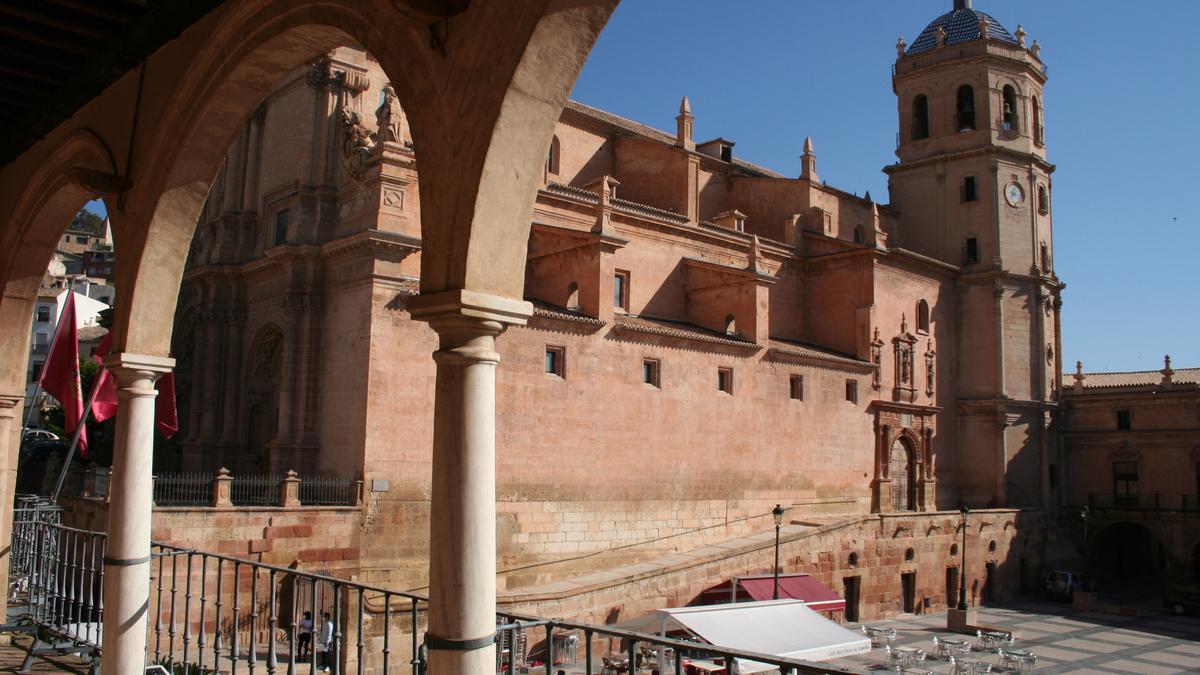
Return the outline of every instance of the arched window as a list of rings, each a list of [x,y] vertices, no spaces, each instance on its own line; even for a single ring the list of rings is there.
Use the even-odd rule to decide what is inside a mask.
[[[579,291],[578,284],[574,281],[569,283],[567,290],[567,298],[565,306],[567,309],[574,310],[580,310]]]
[[[919,140],[929,138],[929,128],[928,101],[926,95],[919,95],[913,100],[912,123],[912,140]]]
[[[1018,104],[1015,89],[1010,85],[1004,85],[1002,92],[1002,131],[1015,132],[1019,131],[1019,119]]]
[[[1038,212],[1043,215],[1047,215],[1049,211],[1048,192],[1044,185],[1039,185],[1037,191],[1037,198]]]
[[[737,331],[735,318],[733,314],[728,314],[725,318],[725,327],[724,331],[726,335],[736,335]]]
[[[1033,96],[1031,101],[1032,117],[1032,129],[1035,143],[1040,146],[1044,143],[1042,122],[1041,117],[1040,101],[1037,96]]]
[[[956,121],[960,132],[972,131],[976,129],[974,98],[974,94],[973,87],[969,85],[963,85],[958,88],[956,98]]]
[[[930,312],[928,302],[922,298],[918,303],[916,312],[917,320],[917,332],[928,333],[930,329]]]
[[[560,171],[560,141],[556,134],[553,138],[549,150],[547,160],[547,173],[551,175],[558,175]]]
[[[1048,246],[1046,242],[1042,242],[1040,245],[1040,251],[1041,267],[1043,272],[1049,272],[1051,269],[1051,263]]]
[[[865,237],[864,232],[862,226],[855,226],[853,233],[853,240],[855,244],[860,244],[860,245],[865,243]]]

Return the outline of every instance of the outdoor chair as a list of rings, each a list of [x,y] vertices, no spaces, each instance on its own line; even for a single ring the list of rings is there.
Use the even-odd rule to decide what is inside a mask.
[[[904,655],[893,649],[892,645],[885,645],[885,665],[889,668],[898,671],[903,670],[906,665],[907,660]]]
[[[998,652],[1001,659],[1001,667],[1019,672],[1025,672],[1035,670],[1036,666],[1036,655],[1027,650],[1007,649],[1001,647]]]
[[[602,657],[603,667],[601,675],[614,675],[618,673],[629,673],[629,668],[627,662],[623,660],[617,660],[606,656]]]

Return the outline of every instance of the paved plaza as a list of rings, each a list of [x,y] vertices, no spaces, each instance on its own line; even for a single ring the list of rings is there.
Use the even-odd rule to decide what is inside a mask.
[[[1017,634],[1016,647],[1031,650],[1037,657],[1037,672],[1058,673],[1137,673],[1150,675],[1200,671],[1200,618],[1173,615],[1155,611],[1145,616],[1132,617],[1078,611],[1065,603],[1029,601],[981,608],[978,615],[980,624],[1012,630]],[[941,612],[918,616],[904,616],[891,620],[867,623],[874,627],[894,627],[898,631],[894,645],[932,651],[931,638],[937,636],[956,637],[946,630],[946,614]],[[852,664],[885,671],[883,649],[875,648],[871,653],[836,661],[831,664]],[[923,669],[941,673],[950,673],[950,662],[930,656]],[[989,653],[981,659],[997,666],[1000,658]]]

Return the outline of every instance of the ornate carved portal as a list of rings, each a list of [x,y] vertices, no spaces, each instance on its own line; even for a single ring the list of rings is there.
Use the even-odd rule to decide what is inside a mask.
[[[935,480],[932,459],[933,440],[937,408],[906,405],[878,401],[873,404],[876,420],[876,456],[872,495],[872,508],[874,512],[913,511],[936,510]]]
[[[900,333],[893,340],[895,370],[894,379],[893,400],[900,402],[915,403],[917,395],[915,366],[915,348],[917,337],[909,332],[906,319],[902,318]]]

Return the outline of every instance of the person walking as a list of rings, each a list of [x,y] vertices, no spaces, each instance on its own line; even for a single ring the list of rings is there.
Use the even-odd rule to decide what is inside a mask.
[[[322,616],[322,621],[319,638],[317,644],[317,649],[320,655],[319,661],[319,665],[323,671],[330,671],[333,659],[335,626],[329,612],[325,612]]]
[[[310,658],[312,647],[312,634],[314,625],[311,611],[305,611],[299,624],[298,645],[298,657],[301,662],[306,661]]]

